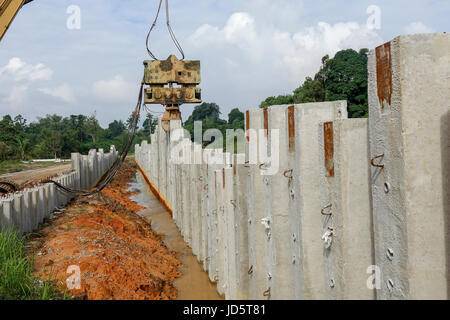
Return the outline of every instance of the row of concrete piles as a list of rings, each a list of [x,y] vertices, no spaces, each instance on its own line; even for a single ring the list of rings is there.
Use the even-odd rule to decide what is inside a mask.
[[[184,135],[179,121],[171,121],[171,132],[165,132],[159,125],[151,138],[151,144],[136,145],[136,160],[151,187],[171,213],[185,240],[190,246],[212,281],[217,283],[217,291],[228,299],[448,299],[450,258],[449,253],[450,127],[450,36],[445,34],[427,35],[402,36],[371,51],[369,55],[369,119],[347,119],[347,106],[345,101],[276,106],[246,111],[246,154],[225,153],[221,150],[203,149]]]
[[[63,191],[58,188],[52,183],[46,183],[11,194],[6,195],[0,199],[0,230],[6,230],[12,228],[19,232],[20,234],[29,233],[37,229],[44,219],[49,218],[54,211],[62,208],[73,198],[72,194]],[[72,172],[51,179],[66,187],[74,189],[89,189],[95,182],[114,162],[117,158],[118,154],[113,145],[110,152],[106,154],[101,150],[90,150],[89,155],[81,155],[78,153],[72,153]]]

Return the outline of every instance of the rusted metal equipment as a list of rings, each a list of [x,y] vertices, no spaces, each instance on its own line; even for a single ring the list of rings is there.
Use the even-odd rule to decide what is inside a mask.
[[[0,181],[0,195],[17,192],[19,189],[19,187],[14,183],[10,181]]]
[[[19,11],[22,7],[24,5],[32,1],[33,0],[0,0],[0,41],[8,29],[10,25]]]
[[[160,0],[155,19],[149,30],[146,41],[146,45],[148,53],[153,60],[148,60],[144,61],[145,70],[143,84],[150,87],[145,87],[144,104],[160,104],[165,105],[166,109],[161,121],[164,131],[170,131],[170,120],[181,120],[181,114],[179,108],[183,103],[201,103],[201,90],[198,86],[201,80],[200,67],[200,61],[184,61],[185,54],[174,33],[170,24],[168,0],[165,0],[166,14],[166,24],[170,35],[176,47],[181,55],[181,61],[175,55],[170,55],[166,61],[159,61],[149,48],[149,41],[151,33],[157,23],[160,12],[164,1]]]
[[[179,106],[185,103],[201,103],[201,90],[197,85],[201,82],[200,65],[200,61],[192,61],[188,60],[184,61],[179,60],[176,56],[170,55],[168,59],[163,61],[157,60],[148,60],[144,61],[145,70],[144,75],[144,85],[149,86],[145,88],[144,101],[145,104],[160,104],[166,106],[165,112],[162,118],[162,126],[166,131],[170,131],[170,120],[181,120],[181,116]]]

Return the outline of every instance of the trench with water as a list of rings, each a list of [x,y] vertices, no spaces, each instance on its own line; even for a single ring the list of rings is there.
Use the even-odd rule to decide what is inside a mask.
[[[151,224],[152,229],[157,232],[165,234],[164,242],[168,249],[177,253],[179,258],[183,265],[181,277],[175,280],[174,284],[178,291],[178,300],[219,300],[224,299],[218,293],[216,289],[216,285],[210,281],[208,276],[203,270],[202,264],[198,262],[197,258],[185,242],[180,232],[169,213],[151,191],[141,173],[138,171],[130,183],[130,188],[138,193],[130,199],[147,208],[137,213]]]

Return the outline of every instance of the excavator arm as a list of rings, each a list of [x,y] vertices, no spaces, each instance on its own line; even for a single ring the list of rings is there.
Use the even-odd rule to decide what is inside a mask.
[[[0,0],[0,42],[15,17],[22,6],[32,1],[33,0]]]

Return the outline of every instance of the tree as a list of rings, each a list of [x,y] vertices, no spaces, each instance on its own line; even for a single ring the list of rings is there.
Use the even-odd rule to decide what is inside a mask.
[[[20,158],[23,162],[26,158],[26,155],[30,148],[29,149],[30,145],[29,140],[21,137],[17,137],[17,140],[20,153]]]
[[[158,119],[151,114],[149,113],[148,112],[145,121],[144,119],[143,126],[143,132],[146,137],[148,137],[153,133],[154,133],[156,127],[158,123]]]
[[[221,112],[220,111],[220,107],[215,103],[202,103],[194,108],[192,115],[188,118],[187,123],[192,123],[195,121],[201,121],[206,119],[209,118],[216,120],[218,120],[220,116]]]
[[[126,127],[124,123],[120,120],[120,121],[115,120],[109,124],[108,127],[106,135],[106,137],[110,139],[120,136],[126,129]]]
[[[92,139],[93,144],[97,143],[100,136],[101,132],[102,131],[97,119],[96,118],[96,112],[94,112],[91,116],[86,119],[85,124],[85,129],[87,133]]]
[[[319,102],[324,101],[325,97],[325,89],[322,83],[318,80],[314,80],[308,76],[304,82],[299,88],[295,89],[293,97],[294,103],[302,103]]]
[[[133,124],[135,115],[135,114],[134,110],[127,120],[126,123],[127,128],[131,128]],[[136,125],[137,127],[140,121],[140,115],[139,113]]]
[[[233,108],[228,115],[228,123],[231,124],[236,120],[240,121],[244,121],[245,115],[244,117],[244,113],[239,110],[238,108]]]
[[[235,129],[233,130],[241,129],[245,130],[245,117],[244,113],[239,110],[238,108],[233,108],[228,115],[228,124],[227,129]]]
[[[325,84],[326,92],[325,97],[326,101],[343,100],[347,100],[348,104],[349,118],[362,117],[367,116],[368,107],[367,86],[368,88],[367,59],[367,49],[362,49],[358,52],[352,49],[339,51],[331,61],[327,62],[327,67],[324,72],[325,76]]]
[[[202,137],[207,129],[218,129],[222,132],[223,136],[225,133],[227,121],[219,118],[220,114],[220,107],[215,103],[202,103],[194,108],[193,112],[186,122],[184,124],[184,128],[190,133],[192,141],[194,138],[194,121],[202,121]]]
[[[14,118],[14,121],[10,115],[5,115],[0,122],[0,140],[3,144],[2,151],[2,157],[5,159],[9,159],[14,157],[19,158],[20,153],[20,149],[18,139],[24,139],[24,128],[26,121],[20,115]]]
[[[362,49],[358,52],[352,49],[338,51],[334,57],[330,60],[329,54],[323,57],[320,69],[313,78],[307,77],[301,86],[296,89],[292,95],[284,95],[276,97],[269,97],[261,103],[260,107],[265,108],[273,105],[342,100],[347,100],[348,104],[349,118],[364,117],[368,117],[367,77],[367,55],[368,49]]]
[[[279,105],[290,104],[294,103],[294,99],[292,95],[282,95],[275,97],[273,96],[269,97],[260,104],[260,108],[265,108],[269,107],[273,105]]]
[[[118,150],[122,149],[128,139],[128,133],[125,125],[121,120],[110,123],[108,129],[103,129],[99,124],[94,113],[90,118],[83,115],[71,115],[68,117],[63,117],[56,115],[48,115],[28,124],[26,120],[20,115],[14,118],[6,114],[0,122],[0,160],[23,160],[29,158],[50,158],[59,157],[68,159],[72,151],[86,154],[90,149],[97,148],[102,148],[108,150],[111,144],[114,144]],[[143,130],[138,130],[133,143],[141,143],[146,137]]]
[[[7,158],[7,154],[8,156],[7,151],[8,147],[5,142],[1,141],[0,142],[0,159],[2,160],[6,160]]]

